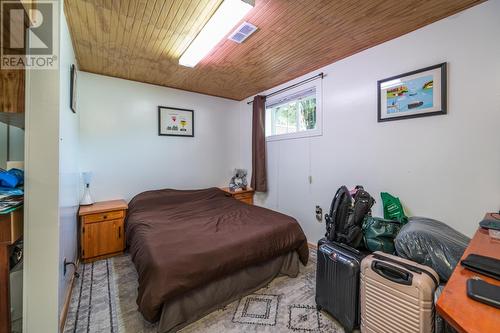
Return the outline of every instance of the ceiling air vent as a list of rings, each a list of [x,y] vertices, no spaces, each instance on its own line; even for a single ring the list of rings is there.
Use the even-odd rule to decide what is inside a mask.
[[[237,29],[232,32],[228,38],[229,39],[237,43],[241,43],[245,40],[253,33],[257,30],[257,27],[250,23],[246,22],[244,22],[244,23],[237,28]]]

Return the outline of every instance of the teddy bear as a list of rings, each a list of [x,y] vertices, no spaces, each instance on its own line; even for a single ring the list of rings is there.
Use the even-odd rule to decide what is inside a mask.
[[[229,185],[230,190],[233,191],[246,190],[248,185],[246,177],[247,175],[247,170],[243,169],[235,169]]]

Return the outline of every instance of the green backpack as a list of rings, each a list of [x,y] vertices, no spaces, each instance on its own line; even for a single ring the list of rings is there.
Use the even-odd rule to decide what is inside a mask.
[[[401,222],[396,220],[391,220],[369,216],[366,216],[362,226],[364,243],[366,248],[371,251],[382,251],[388,253],[393,254],[395,250],[394,245],[394,239],[405,222]]]

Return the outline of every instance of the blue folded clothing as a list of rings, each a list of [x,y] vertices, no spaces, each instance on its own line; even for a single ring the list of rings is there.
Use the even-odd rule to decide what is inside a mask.
[[[22,185],[24,181],[24,173],[22,170],[18,169],[12,169],[8,171],[2,170],[0,170],[0,186],[5,187],[14,188],[18,186],[18,185]]]
[[[0,198],[3,196],[20,196],[24,194],[23,188],[18,188],[4,187],[0,186]]]
[[[2,171],[4,170],[0,171],[0,186],[9,187],[13,188],[17,186],[18,182],[18,178],[6,171]]]
[[[8,170],[9,173],[15,176],[18,180],[18,186],[24,184],[24,171],[20,169],[15,168],[11,168],[13,169]]]

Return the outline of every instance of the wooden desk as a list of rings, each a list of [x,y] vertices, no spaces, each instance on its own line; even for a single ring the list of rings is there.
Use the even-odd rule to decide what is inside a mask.
[[[500,309],[476,301],[469,298],[466,293],[466,281],[472,277],[477,276],[489,283],[500,286],[500,281],[485,276],[465,269],[459,264],[458,264],[437,302],[436,307],[439,314],[459,332],[475,333],[498,332],[500,329]],[[495,258],[500,260],[500,239],[490,238],[488,230],[479,227],[462,257],[463,259],[472,253]]]
[[[0,214],[0,333],[11,333],[10,303],[10,289],[9,247],[22,237],[23,233],[23,208],[22,206],[7,214]]]

